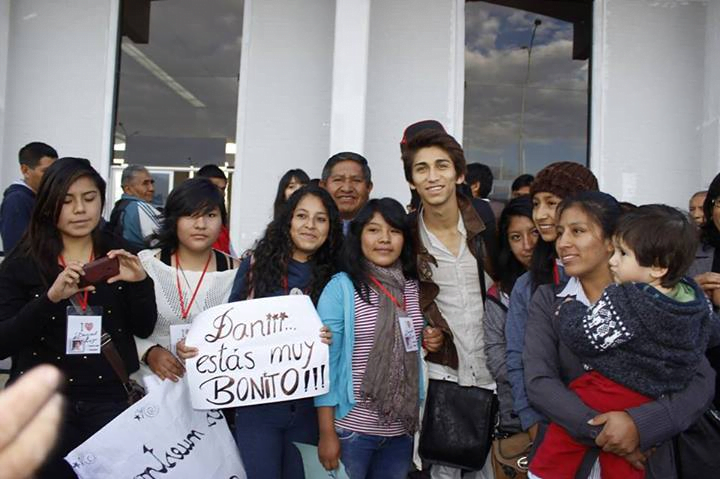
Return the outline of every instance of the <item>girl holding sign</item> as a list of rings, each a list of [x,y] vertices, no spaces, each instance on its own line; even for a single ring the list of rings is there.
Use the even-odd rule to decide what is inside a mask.
[[[306,186],[294,192],[278,217],[269,224],[263,237],[259,241],[253,253],[242,262],[238,270],[230,301],[294,294],[308,294],[316,303],[325,285],[336,271],[335,263],[343,237],[338,211],[333,200],[326,191],[316,186]],[[304,477],[302,458],[292,442],[316,444],[318,439],[317,418],[312,398],[267,404],[238,407],[236,413],[236,437],[248,479],[292,479]],[[329,333],[322,331],[321,335],[327,343]],[[184,355],[186,350],[179,347],[179,351]]]
[[[117,416],[128,406],[128,395],[118,374],[105,355],[107,348],[114,348],[119,358],[119,366],[129,373],[139,369],[133,336],[146,337],[152,332],[156,319],[155,301],[152,280],[148,278],[137,257],[117,248],[119,244],[115,239],[104,235],[99,225],[105,197],[105,182],[86,159],[62,158],[51,165],[44,174],[28,228],[22,240],[0,266],[0,357],[13,356],[12,382],[34,366],[43,363],[53,364],[64,373],[67,402],[57,449],[38,477],[55,479],[76,477],[71,468],[62,458]],[[108,259],[102,264],[115,263],[114,275],[95,278],[95,284],[82,287],[80,281],[91,278],[91,269],[84,270],[83,265],[106,255]]]
[[[351,223],[343,251],[344,272],[334,276],[323,292],[318,304],[318,314],[334,335],[330,349],[330,392],[316,398],[320,428],[319,459],[327,470],[337,469],[340,459],[351,479],[379,478],[388,479],[406,479],[411,462],[413,435],[418,428],[420,401],[423,395],[420,339],[423,333],[424,318],[420,307],[409,223],[401,204],[391,198],[371,199]]]
[[[185,181],[173,190],[168,196],[160,229],[156,235],[158,249],[143,250],[138,255],[147,273],[154,280],[158,314],[158,320],[152,335],[146,339],[136,338],[138,354],[145,366],[140,369],[145,374],[155,373],[159,378],[176,381],[184,375],[184,366],[173,353],[173,348],[185,335],[195,315],[207,309],[228,302],[238,261],[212,248],[227,220],[223,194],[208,178],[196,178]]]

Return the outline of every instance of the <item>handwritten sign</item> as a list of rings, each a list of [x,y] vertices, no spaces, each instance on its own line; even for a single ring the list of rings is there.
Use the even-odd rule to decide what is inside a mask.
[[[68,454],[65,458],[80,479],[117,479],[121,478],[144,479],[207,477],[222,479],[247,479],[236,444],[221,412],[216,410],[198,411],[192,409],[188,386],[185,378],[177,383],[148,378],[152,383],[148,394],[121,414],[81,445]]]
[[[199,354],[186,362],[193,407],[197,409],[225,408],[283,401],[320,395],[328,392],[328,347],[320,341],[319,335],[322,324],[309,297],[300,295],[292,295],[235,302],[215,307],[195,316],[185,344],[199,349]]]

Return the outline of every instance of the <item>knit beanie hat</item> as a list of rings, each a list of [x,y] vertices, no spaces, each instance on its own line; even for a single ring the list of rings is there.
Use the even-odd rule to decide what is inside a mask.
[[[547,166],[537,174],[530,188],[530,193],[531,197],[537,193],[542,192],[552,193],[562,199],[577,192],[586,191],[598,191],[598,183],[596,178],[592,172],[587,168],[580,164],[572,162],[556,162]]]

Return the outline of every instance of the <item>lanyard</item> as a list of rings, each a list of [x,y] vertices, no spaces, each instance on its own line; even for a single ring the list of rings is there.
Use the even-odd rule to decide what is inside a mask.
[[[289,290],[288,279],[287,275],[286,275],[282,277],[281,280],[282,287],[286,295],[290,294],[289,293]]]
[[[402,310],[403,309],[403,305],[373,276],[369,276],[369,277],[374,283],[398,308]]]
[[[213,252],[211,250],[199,280],[191,297],[190,301],[185,309],[184,300],[178,270],[181,269],[179,254],[175,252],[176,268],[176,280],[181,310],[181,319],[186,320],[190,311],[208,268]]]
[[[80,292],[76,293],[77,300],[83,313],[85,313],[87,309],[88,303],[88,291],[86,290],[82,295]],[[66,262],[61,254],[58,258],[60,263],[63,268],[66,268]],[[94,259],[94,250],[91,253],[89,262],[92,262]]]

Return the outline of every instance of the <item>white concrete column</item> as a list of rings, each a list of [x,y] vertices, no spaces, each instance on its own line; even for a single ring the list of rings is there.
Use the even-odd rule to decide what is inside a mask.
[[[5,86],[0,80],[0,104],[4,103],[4,109],[0,110],[2,117],[0,183],[2,189],[19,176],[17,153],[20,147],[31,141],[44,141],[55,147],[61,156],[76,156],[88,158],[103,176],[108,177],[111,158],[112,113],[119,18],[119,0],[74,0],[70,2],[60,2],[53,0],[12,0],[8,9],[6,0],[0,6],[0,50],[7,48],[7,68],[1,68],[4,55],[0,54],[0,75],[7,75]],[[2,24],[5,19],[8,25],[4,32]],[[8,41],[2,41],[5,32]]]
[[[365,153],[373,173],[374,186],[373,197],[391,196],[406,204],[410,195],[400,159],[399,144],[404,128],[414,122],[425,119],[436,119],[461,142],[462,136],[465,74],[464,67],[465,6],[462,0],[443,1],[429,0],[373,0],[371,4],[366,118],[365,123]]]
[[[244,0],[243,35],[238,96],[237,147],[233,184],[231,236],[236,251],[241,252],[252,245],[262,234],[272,215],[272,205],[279,178],[290,168],[303,168],[311,178],[320,176],[321,169],[328,157],[331,103],[335,0]]]
[[[702,152],[700,170],[700,181],[697,185],[697,190],[707,189],[711,181],[720,171],[720,59],[717,53],[720,49],[720,2],[715,1],[708,3],[707,7],[705,37],[705,53],[703,103],[703,114],[700,130],[702,137]]]
[[[3,152],[6,109],[6,97],[7,81],[9,42],[10,14],[10,0],[0,0],[0,156]],[[3,184],[2,168],[0,165],[0,184]]]
[[[335,11],[334,47],[333,60],[331,118],[329,155],[342,151],[354,151],[363,154],[365,145],[365,124],[368,58],[370,22],[370,0],[337,0]]]
[[[598,177],[601,188],[622,200],[640,204],[660,202],[686,208],[689,197],[705,180],[701,179],[703,112],[706,52],[705,19],[708,9],[704,2],[657,2],[650,0],[595,0],[591,114],[591,166]],[[708,87],[713,91],[718,90],[716,84]],[[706,55],[715,55],[710,49]]]
[[[232,203],[231,233],[237,251],[249,247],[261,235],[270,217],[277,181],[286,169],[301,167],[312,177],[319,177],[329,154],[352,149],[367,157],[373,174],[373,197],[392,196],[403,202],[408,200],[409,192],[399,157],[399,143],[404,127],[418,120],[432,118],[441,121],[451,133],[462,136],[462,109],[464,98],[464,2],[460,0],[316,0],[311,2],[296,0],[245,0],[238,111],[237,151]]]

